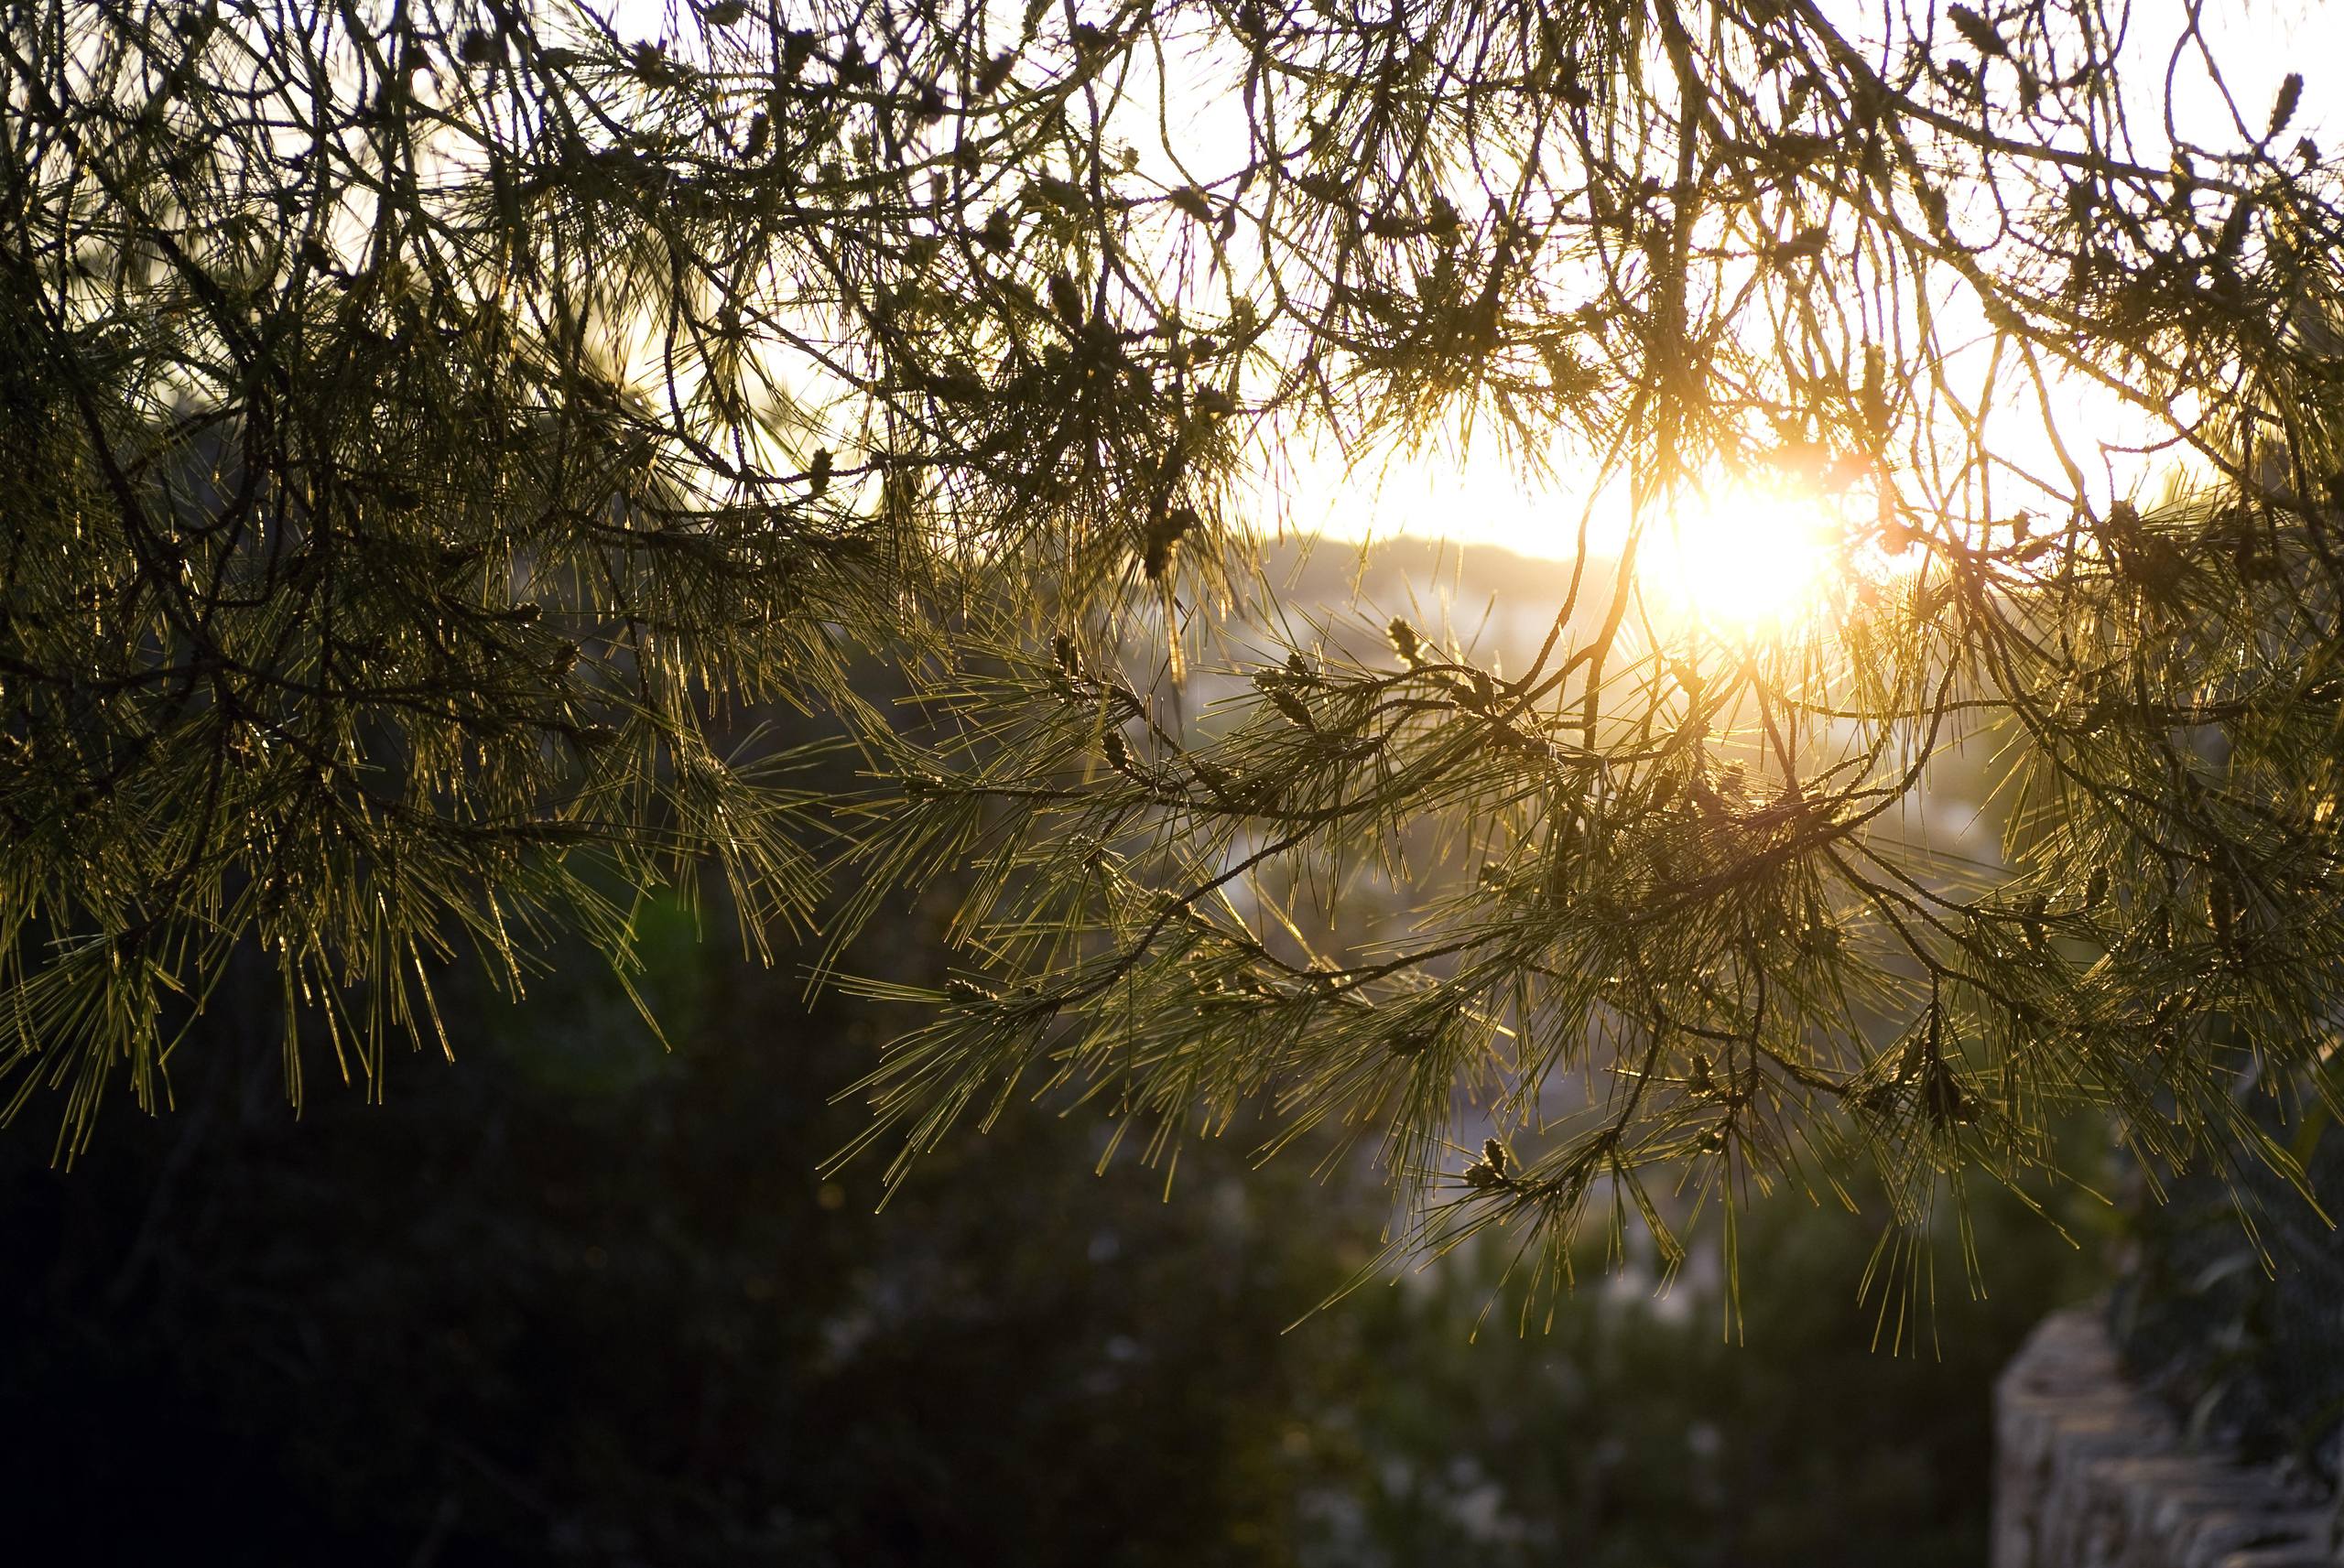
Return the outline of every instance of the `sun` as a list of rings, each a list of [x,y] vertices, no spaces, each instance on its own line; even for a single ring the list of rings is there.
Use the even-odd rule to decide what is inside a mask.
[[[1720,483],[1694,497],[1645,534],[1640,579],[1657,609],[1699,622],[1715,633],[1745,636],[1789,632],[1812,614],[1837,577],[1843,533],[1831,503],[1805,486],[1753,478]]]

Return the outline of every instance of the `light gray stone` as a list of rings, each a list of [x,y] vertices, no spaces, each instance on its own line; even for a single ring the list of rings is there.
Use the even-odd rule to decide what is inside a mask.
[[[2046,1319],[1999,1379],[1995,1392],[1997,1459],[1990,1552],[1991,1568],[2329,1568],[2342,1561],[2330,1536],[2335,1515],[2282,1483],[2274,1470],[2187,1449],[2174,1418],[2162,1404],[2126,1383],[2097,1311],[2077,1308]]]

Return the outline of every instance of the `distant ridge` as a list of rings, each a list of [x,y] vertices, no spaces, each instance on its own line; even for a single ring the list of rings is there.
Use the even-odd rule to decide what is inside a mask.
[[[1450,543],[1413,535],[1367,543],[1322,539],[1279,541],[1265,550],[1262,574],[1297,625],[1331,622],[1347,633],[1342,639],[1356,654],[1370,654],[1391,617],[1405,617],[1426,637],[1485,656],[1494,654],[1504,670],[1521,670],[1535,655],[1570,589],[1572,561],[1528,556],[1494,545]],[[1579,615],[1581,632],[1593,629],[1588,602],[1600,606],[1608,600],[1610,558],[1590,556]]]

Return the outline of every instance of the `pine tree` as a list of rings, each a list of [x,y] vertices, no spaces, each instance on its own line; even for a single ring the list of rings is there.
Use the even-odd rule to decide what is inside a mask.
[[[79,1141],[117,1067],[155,1105],[170,1034],[243,942],[283,975],[288,1073],[306,1022],[379,1074],[385,1041],[429,1033],[429,976],[466,947],[516,986],[550,930],[581,927],[625,971],[630,900],[714,857],[750,935],[817,911],[826,869],[852,872],[827,931],[840,943],[908,883],[960,888],[966,973],[931,1008],[863,1086],[903,1158],[1034,1090],[1101,1107],[1161,1160],[1267,1106],[1289,1138],[1329,1127],[1374,1142],[1428,1248],[1505,1224],[1554,1280],[1585,1222],[1645,1226],[1673,1259],[1685,1217],[1876,1164],[1909,1231],[1980,1174],[2026,1192],[2072,1163],[2058,1130],[2087,1110],[2147,1167],[2291,1162],[2254,1100],[2333,1108],[2338,681],[2340,170],[2302,135],[2303,79],[2245,104],[2215,49],[2098,0],[1843,14],[1803,0],[1641,5],[707,5],[600,11],[573,0],[305,4],[10,5],[0,208],[8,617],[0,642],[5,977],[15,1105],[60,1084]],[[1281,612],[1260,549],[1282,521],[1260,476],[1312,445],[1352,457],[1470,444],[1578,497],[1576,571],[1536,660],[1510,675],[1441,628],[1394,619],[1374,640]],[[1762,637],[1653,610],[1656,551],[1704,491],[1771,486],[1832,524],[1830,585],[1807,615]],[[810,800],[738,716],[776,701],[813,708],[870,762],[869,799]],[[1933,774],[1983,756],[2005,842],[1988,862],[1932,849],[1917,815]],[[879,708],[846,676],[878,653],[917,700]]]

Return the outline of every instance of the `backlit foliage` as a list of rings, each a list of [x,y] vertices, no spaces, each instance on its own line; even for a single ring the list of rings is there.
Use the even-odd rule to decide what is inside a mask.
[[[305,1012],[374,1060],[457,946],[519,973],[546,923],[581,921],[624,968],[629,897],[711,853],[731,872],[749,930],[814,908],[820,835],[844,832],[841,940],[911,882],[960,889],[967,976],[876,1069],[873,1138],[920,1147],[1033,1091],[1090,1100],[1163,1159],[1255,1104],[1370,1140],[1407,1194],[1417,1243],[1507,1224],[1557,1272],[1583,1220],[1649,1227],[1670,1257],[1686,1217],[1871,1161],[1913,1227],[1976,1172],[2018,1185],[2065,1163],[2053,1130],[2093,1110],[2149,1165],[2286,1159],[2241,1097],[2324,1095],[2337,961],[2340,368],[2339,169],[2305,135],[2318,82],[2243,103],[2184,16],[2089,0],[1867,9],[1807,4],[863,5],[301,4],[10,5],[0,192],[10,524],[1,683],[11,1079],[73,1085],[80,1130],[117,1064],[154,1099],[170,1022],[239,941],[259,940],[286,976],[288,1060]],[[1465,442],[1560,484],[1578,569],[1536,662],[1508,673],[1438,626],[1309,620],[1250,569],[1279,518],[1263,479],[1309,444],[1359,456]],[[1658,611],[1640,561],[1693,498],[1763,482],[1833,520],[1834,568],[1814,603],[1763,633]],[[813,708],[874,759],[874,793],[844,810],[791,794],[736,714],[777,700]],[[1998,853],[1934,845],[1927,791],[1956,757],[1988,778]],[[878,652],[917,700],[866,708],[842,664]]]

